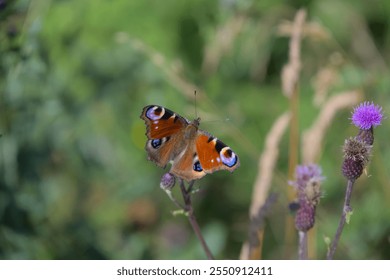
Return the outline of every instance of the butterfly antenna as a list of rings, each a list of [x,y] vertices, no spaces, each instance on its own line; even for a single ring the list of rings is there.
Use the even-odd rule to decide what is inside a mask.
[[[202,122],[204,123],[211,123],[220,122],[227,123],[231,121],[230,118],[226,117],[228,118],[222,119],[218,119],[206,120]]]
[[[194,94],[194,98],[195,112],[195,117],[198,118],[197,111],[197,100],[196,95],[197,93],[195,89]]]

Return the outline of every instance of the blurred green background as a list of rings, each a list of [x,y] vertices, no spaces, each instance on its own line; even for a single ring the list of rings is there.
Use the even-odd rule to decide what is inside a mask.
[[[344,91],[359,90],[366,100],[372,100],[384,108],[385,113],[390,111],[390,1],[244,0],[91,1],[64,0],[18,1],[0,0],[0,151],[0,259],[205,259],[204,254],[185,216],[172,216],[176,208],[159,187],[160,178],[166,172],[145,159],[145,125],[139,117],[144,106],[150,104],[162,105],[189,119],[195,118],[194,91],[198,90],[197,113],[202,119],[201,127],[224,141],[240,156],[241,166],[234,173],[218,172],[207,176],[196,183],[200,190],[193,198],[195,211],[203,233],[215,257],[221,259],[238,259],[243,242],[248,239],[249,219],[248,215],[253,186],[266,135],[276,118],[289,108],[289,100],[282,95],[281,72],[288,59],[289,37],[280,35],[280,26],[293,18],[299,8],[307,9],[308,21],[317,32],[308,35],[301,46],[302,68],[300,87],[299,128],[301,132],[311,126],[320,109],[312,103],[320,71],[329,71],[330,77],[325,87],[329,97]],[[390,259],[390,149],[388,119],[376,129],[373,156],[367,173],[357,181],[352,198],[354,215],[343,233],[336,257],[343,259]],[[338,111],[325,135],[319,161],[326,179],[323,185],[325,194],[318,208],[315,243],[318,260],[326,257],[325,237],[333,237],[341,211],[346,183],[340,172],[343,139],[356,135],[357,129],[350,124],[351,107]],[[272,182],[272,191],[279,195],[266,220],[263,259],[297,258],[294,249],[286,255],[285,232],[285,219],[289,214],[287,205],[289,142],[287,131],[280,144],[280,152]]]

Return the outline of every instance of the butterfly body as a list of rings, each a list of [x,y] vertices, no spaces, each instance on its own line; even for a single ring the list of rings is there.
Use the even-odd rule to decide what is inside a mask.
[[[145,121],[146,127],[146,135],[148,139],[145,148],[148,155],[148,159],[154,162],[159,166],[164,168],[168,163],[172,164],[170,172],[176,176],[185,180],[189,181],[201,178],[207,174],[212,173],[218,170],[227,170],[231,172],[235,170],[239,165],[239,160],[236,154],[227,146],[222,142],[205,131],[199,129],[200,119],[198,118],[191,122],[170,110],[158,105],[149,105],[144,108],[140,117]]]

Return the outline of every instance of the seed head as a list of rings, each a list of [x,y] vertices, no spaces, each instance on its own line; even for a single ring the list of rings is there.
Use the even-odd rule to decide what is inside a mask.
[[[345,142],[343,148],[344,157],[345,159],[349,159],[353,161],[360,162],[365,166],[369,161],[369,160],[371,153],[372,146],[367,144],[359,139],[358,137],[352,138],[353,137],[350,138],[345,140]]]

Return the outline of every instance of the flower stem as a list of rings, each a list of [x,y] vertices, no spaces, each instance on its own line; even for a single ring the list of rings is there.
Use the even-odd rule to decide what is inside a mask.
[[[172,190],[165,190],[166,193],[172,202],[179,208],[183,210],[186,208],[178,201],[176,199],[173,195],[171,191]]]
[[[189,221],[196,235],[199,240],[206,255],[209,260],[213,260],[214,258],[201,232],[195,216],[194,213],[192,205],[191,197],[192,189],[194,182],[195,181],[191,181],[189,184],[188,189],[185,188],[184,181],[180,179],[180,186],[183,197],[183,198],[185,205],[185,210],[188,216]]]
[[[308,240],[307,237],[307,232],[301,231],[299,231],[299,245],[298,256],[300,260],[304,260],[308,259],[308,249],[307,244]]]
[[[347,220],[347,216],[351,213],[352,209],[350,205],[351,198],[353,187],[354,181],[352,180],[348,180],[347,188],[346,190],[345,199],[344,203],[343,210],[335,236],[331,244],[327,254],[327,259],[329,260],[333,259],[335,252],[343,230],[345,224]]]

